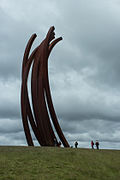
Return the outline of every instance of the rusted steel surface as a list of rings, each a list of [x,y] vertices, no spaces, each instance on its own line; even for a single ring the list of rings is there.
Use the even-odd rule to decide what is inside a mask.
[[[30,131],[30,124],[36,138],[41,146],[54,146],[55,141],[56,137],[52,127],[50,119],[51,119],[58,135],[60,139],[64,146],[65,147],[69,147],[69,145],[62,131],[58,122],[57,118],[52,101],[50,90],[48,74],[48,59],[52,49],[58,42],[62,40],[62,37],[52,40],[55,38],[54,27],[51,27],[48,32],[45,39],[42,42],[30,55],[30,50],[34,40],[36,38],[36,34],[33,34],[29,40],[24,53],[22,68],[22,75],[21,96],[21,110],[23,125],[27,142],[29,146],[34,146],[34,145]],[[32,104],[32,108],[31,106],[28,94],[27,82],[30,69],[31,67],[32,68],[31,83],[31,90]]]

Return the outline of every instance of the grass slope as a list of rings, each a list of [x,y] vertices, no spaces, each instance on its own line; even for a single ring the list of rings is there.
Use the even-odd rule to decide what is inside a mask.
[[[40,147],[6,147],[0,146],[0,180],[120,180],[120,151],[114,150],[98,150],[84,149],[62,148]]]

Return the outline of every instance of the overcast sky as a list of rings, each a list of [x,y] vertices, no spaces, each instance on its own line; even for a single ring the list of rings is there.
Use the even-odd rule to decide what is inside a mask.
[[[53,0],[46,0],[42,1],[36,0],[23,0],[19,1],[13,0],[0,0],[0,145],[27,145],[26,142],[21,119],[20,100],[21,72],[22,59],[27,41],[33,33],[38,34],[33,46],[34,49],[44,38],[49,28],[54,25],[55,29],[56,37],[62,36],[63,40],[54,48],[49,59],[49,77],[53,101],[59,122],[66,137],[71,146],[77,140],[79,143],[78,147],[90,147],[90,140],[100,140],[100,148],[109,148],[120,149],[120,0],[103,0],[99,1],[93,0],[63,0],[59,1]],[[35,144],[37,144],[36,140],[34,139]]]

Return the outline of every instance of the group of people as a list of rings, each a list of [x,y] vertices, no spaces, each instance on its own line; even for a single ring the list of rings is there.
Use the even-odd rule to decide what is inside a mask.
[[[91,144],[92,149],[94,149],[94,144],[96,147],[96,149],[99,149],[99,142],[100,141],[96,140],[95,144],[92,139]],[[54,140],[54,146],[61,147],[61,142],[59,140],[59,143],[55,137]],[[78,142],[76,141],[74,144],[76,149],[78,146]]]
[[[95,144],[92,139],[91,144],[92,149],[94,149],[94,144],[96,147],[96,149],[99,149],[99,142],[100,141],[96,140]]]
[[[94,149],[94,144],[96,147],[96,149],[99,149],[99,142],[100,141],[96,140],[95,144],[92,139],[91,144],[92,149]],[[74,144],[76,149],[78,146],[78,142],[76,141]]]

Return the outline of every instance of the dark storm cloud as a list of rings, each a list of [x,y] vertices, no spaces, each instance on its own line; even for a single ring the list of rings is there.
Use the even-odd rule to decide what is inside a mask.
[[[80,145],[88,148],[90,139],[98,139],[102,142],[108,143],[106,147],[110,147],[109,141],[113,143],[114,147],[119,148],[119,144],[114,145],[120,140],[119,128],[120,116],[120,88],[119,84],[120,70],[120,38],[119,34],[120,30],[120,3],[116,0],[97,1],[93,0],[90,3],[88,0],[76,2],[72,1],[59,1],[59,2],[47,0],[43,2],[37,0],[33,1],[24,0],[17,2],[15,0],[7,1],[1,0],[0,5],[0,21],[1,25],[0,32],[0,120],[1,124],[0,128],[1,134],[0,140],[1,144],[20,144],[22,145],[26,143],[22,127],[20,111],[20,95],[21,73],[22,59],[25,47],[28,40],[33,33],[39,34],[34,43],[33,48],[39,44],[44,38],[50,26],[55,25],[56,37],[62,36],[63,40],[55,47],[49,59],[49,66],[50,84],[52,93],[53,101],[60,124],[66,136],[71,144],[76,140],[78,140]],[[4,125],[6,121],[7,126]],[[9,132],[10,134],[8,139]],[[34,137],[35,144],[36,142]]]

